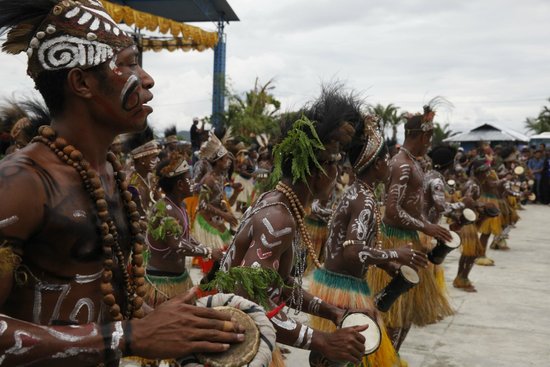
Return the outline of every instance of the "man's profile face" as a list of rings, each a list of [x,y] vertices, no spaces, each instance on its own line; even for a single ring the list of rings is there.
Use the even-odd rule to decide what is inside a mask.
[[[97,112],[105,116],[101,116],[104,120],[115,124],[121,131],[128,132],[140,131],[145,128],[147,116],[154,110],[147,104],[154,96],[150,91],[154,84],[153,78],[140,67],[138,62],[139,54],[135,45],[121,51],[109,62],[103,65],[102,73],[104,77],[98,78],[99,88],[92,98],[98,107]]]

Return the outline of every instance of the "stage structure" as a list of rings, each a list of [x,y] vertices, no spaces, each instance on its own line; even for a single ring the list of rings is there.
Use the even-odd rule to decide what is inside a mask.
[[[139,44],[143,51],[150,50],[158,51],[162,49],[187,51],[192,50],[203,51],[210,48],[214,48],[214,59],[212,105],[212,123],[215,127],[220,124],[225,107],[225,90],[226,36],[224,32],[225,25],[232,21],[240,21],[237,16],[226,0],[114,0],[110,1],[101,0],[106,9],[116,21],[141,29],[171,34],[172,37],[139,37]],[[208,32],[194,26],[186,24],[193,22],[213,22],[217,28],[217,32]]]

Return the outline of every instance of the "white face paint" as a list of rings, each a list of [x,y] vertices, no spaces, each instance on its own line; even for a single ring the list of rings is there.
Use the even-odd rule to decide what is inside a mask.
[[[14,215],[12,216],[2,220],[0,220],[0,229],[3,228],[7,227],[14,224],[18,222],[19,220],[18,216]]]
[[[156,157],[152,159],[151,160],[149,164],[149,170],[152,171],[154,170],[160,160],[157,155],[157,157]]]

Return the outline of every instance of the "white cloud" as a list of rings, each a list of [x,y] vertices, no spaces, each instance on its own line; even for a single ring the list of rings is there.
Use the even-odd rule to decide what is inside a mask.
[[[349,86],[363,92],[369,103],[395,103],[404,110],[417,111],[433,96],[441,95],[446,97],[456,105],[452,113],[442,113],[441,120],[450,123],[454,131],[467,129],[483,122],[492,122],[522,131],[525,117],[536,116],[550,94],[550,29],[547,25],[550,3],[545,0],[486,0],[472,1],[398,0],[385,2],[370,0],[281,0],[274,2],[251,0],[228,0],[241,20],[227,25],[227,73],[234,90],[242,92],[253,87],[256,77],[263,83],[274,77],[276,95],[283,103],[283,109],[297,108],[318,93],[320,82],[338,79],[346,81]],[[179,129],[188,128],[193,116],[206,116],[211,111],[213,51],[202,52],[146,53],[143,66],[155,79],[152,125],[159,130],[172,123],[177,123]],[[1,94],[6,95],[15,90],[32,89],[32,82],[25,75],[24,56],[1,55],[2,68],[0,73],[3,83]],[[204,28],[212,29],[210,22]]]

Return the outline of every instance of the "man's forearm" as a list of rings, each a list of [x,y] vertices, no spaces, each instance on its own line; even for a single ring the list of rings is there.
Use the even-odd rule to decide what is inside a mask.
[[[102,363],[115,362],[122,357],[125,347],[125,342],[130,340],[124,337],[124,329],[128,329],[126,322],[117,322],[103,325],[93,324],[88,324],[76,326],[42,326],[11,318],[5,315],[0,315],[0,356],[0,365],[8,365],[53,366],[63,364],[70,365],[96,365]]]

